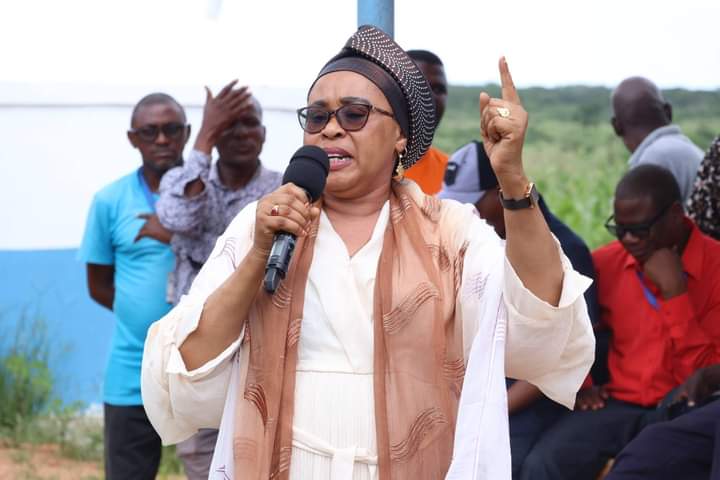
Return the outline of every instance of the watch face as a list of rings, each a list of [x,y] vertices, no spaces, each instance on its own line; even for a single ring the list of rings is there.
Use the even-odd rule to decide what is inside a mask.
[[[520,199],[505,199],[500,192],[500,200],[503,207],[509,210],[516,210],[532,208],[539,203],[539,194],[534,183],[530,183],[528,186],[529,188],[524,197]]]
[[[531,200],[533,205],[537,205],[539,201],[539,193],[534,183],[532,183],[531,186],[530,193],[529,191],[529,196]]]

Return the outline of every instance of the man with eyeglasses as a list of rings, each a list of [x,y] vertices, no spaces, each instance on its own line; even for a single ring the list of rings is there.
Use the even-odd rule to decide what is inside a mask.
[[[672,173],[656,165],[641,165],[625,174],[615,189],[614,213],[606,223],[607,228],[618,239],[592,253],[597,275],[601,323],[612,332],[608,362],[610,380],[605,385],[594,385],[590,377],[577,395],[576,410],[565,414],[537,443],[525,462],[526,479],[563,479],[594,478],[609,458],[613,457],[647,424],[667,418],[677,409],[658,408],[666,396],[700,368],[720,362],[720,243],[705,235],[684,215],[680,190]]]
[[[211,253],[218,238],[242,208],[278,188],[281,183],[281,174],[264,168],[259,158],[265,139],[265,127],[262,122],[262,108],[257,99],[244,87],[235,89],[236,80],[227,85],[215,96],[206,87],[206,102],[203,115],[203,121],[193,148],[185,164],[168,172],[162,180],[157,208],[160,222],[173,233],[171,245],[176,257],[176,264],[168,285],[168,300],[174,305],[180,303],[182,296],[188,293],[193,280]],[[184,465],[187,477],[191,480],[208,478],[208,472],[217,436],[217,430],[202,430],[197,434],[177,445],[177,453]],[[211,157],[213,148],[217,149],[220,158],[213,163]]]
[[[95,195],[89,212],[85,233],[77,256],[87,264],[87,279],[90,296],[98,303],[114,312],[116,321],[103,387],[104,414],[105,472],[106,479],[155,479],[161,455],[161,441],[147,418],[143,407],[140,386],[141,366],[144,343],[149,326],[168,312],[172,306],[166,300],[167,279],[174,266],[174,258],[169,244],[171,235],[159,222],[154,210],[161,179],[170,168],[182,164],[182,153],[190,132],[183,109],[175,99],[163,93],[146,95],[134,108],[131,118],[131,127],[127,134],[130,143],[141,152],[142,164],[140,168],[108,185]]]

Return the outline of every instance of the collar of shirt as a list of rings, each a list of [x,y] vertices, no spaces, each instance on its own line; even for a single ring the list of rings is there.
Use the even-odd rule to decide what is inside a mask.
[[[680,128],[676,125],[671,124],[656,129],[646,136],[630,157],[628,163],[632,165],[639,160],[642,155],[647,148],[658,139],[663,136],[670,135],[682,135]]]
[[[218,167],[218,160],[212,163],[208,179],[217,188],[223,192],[224,196],[231,198],[238,198],[254,194],[256,189],[259,185],[259,180],[267,171],[259,161],[253,176],[244,187],[234,190],[231,189],[224,185],[220,179]]]
[[[704,252],[702,234],[698,228],[691,219],[685,217],[684,223],[691,228],[691,233],[682,255],[681,259],[685,273],[696,279],[700,278],[702,271],[703,260]],[[625,268],[634,268],[637,272],[641,270],[636,259],[631,255],[626,252]]]

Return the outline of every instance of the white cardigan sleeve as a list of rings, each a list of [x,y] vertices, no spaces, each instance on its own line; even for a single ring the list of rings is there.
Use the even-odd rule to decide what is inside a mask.
[[[594,341],[583,293],[590,284],[590,280],[575,272],[561,251],[564,275],[561,297],[558,307],[543,302],[526,289],[506,258],[504,244],[484,221],[473,215],[471,208],[457,206],[448,208],[450,214],[447,218],[458,229],[451,241],[455,246],[467,243],[463,266],[462,284],[456,303],[456,313],[462,322],[466,370],[456,424],[453,458],[446,480],[509,480],[511,476],[510,449],[505,376],[527,380],[539,387],[546,395],[569,408],[573,407],[575,395],[590,367],[594,357]]]
[[[468,245],[464,261],[462,294],[459,303],[478,302],[479,306],[465,305],[464,311],[475,311],[469,315],[463,315],[466,358],[479,326],[481,315],[492,315],[487,310],[493,302],[493,294],[501,289],[501,300],[495,313],[506,318],[505,347],[505,376],[512,378],[526,380],[540,388],[549,398],[572,409],[575,401],[575,395],[586,376],[594,359],[594,337],[583,293],[590,286],[591,280],[575,271],[556,240],[564,273],[562,291],[558,306],[553,306],[539,299],[524,286],[505,255],[505,244],[483,220],[473,216],[466,234]]]
[[[221,354],[195,370],[188,371],[179,351],[180,346],[197,327],[205,302],[209,295],[229,277],[251,248],[256,205],[252,202],[242,210],[218,240],[209,258],[194,281],[190,290],[168,314],[150,327],[145,344],[142,367],[141,384],[144,407],[151,422],[165,444],[173,444],[190,437],[200,428],[219,428],[231,372],[231,359],[240,346],[243,333]]]
[[[574,407],[577,392],[585,379],[594,360],[595,340],[583,293],[593,281],[575,271],[558,244],[564,273],[563,286],[559,303],[557,307],[540,300],[526,289],[506,258],[504,262],[505,277],[504,286],[504,299],[508,314],[508,324],[505,357],[506,376],[527,381],[537,386],[546,396],[570,409]]]

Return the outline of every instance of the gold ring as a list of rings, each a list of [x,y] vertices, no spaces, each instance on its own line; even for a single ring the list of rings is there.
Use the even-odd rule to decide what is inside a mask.
[[[510,115],[510,111],[508,108],[502,107],[496,107],[496,110],[499,116],[503,118],[508,118]]]
[[[273,216],[279,216],[280,214],[280,206],[276,204],[276,205],[273,206],[270,212],[270,215]]]

